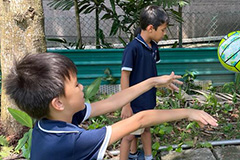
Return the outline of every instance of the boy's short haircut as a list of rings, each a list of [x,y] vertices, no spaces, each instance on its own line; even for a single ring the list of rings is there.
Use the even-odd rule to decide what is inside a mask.
[[[169,18],[166,12],[158,6],[152,5],[150,5],[143,9],[140,14],[140,26],[142,30],[146,30],[147,26],[149,25],[153,25],[154,29],[157,30],[157,28],[161,25],[165,23],[169,24]]]
[[[70,79],[70,74],[76,74],[77,72],[76,66],[74,64],[71,60],[64,56],[56,53],[39,53],[37,54],[28,54],[19,61],[15,61],[14,65],[10,72],[5,81],[5,86],[6,92],[15,102],[19,108],[29,114],[32,118],[40,119],[47,116],[49,112],[49,105],[52,100],[56,97],[61,95],[65,95],[64,90],[64,83],[65,79]]]

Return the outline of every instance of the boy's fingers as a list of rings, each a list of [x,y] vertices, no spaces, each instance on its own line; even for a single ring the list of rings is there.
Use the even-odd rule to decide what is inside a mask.
[[[174,75],[173,79],[174,78],[175,79],[179,79],[183,77],[179,75]]]
[[[183,84],[183,82],[175,79],[174,81],[173,79],[173,83],[181,85]]]
[[[209,124],[213,126],[218,126],[217,121],[217,120],[212,117],[212,116],[205,112],[204,113],[204,114],[201,120],[202,123],[206,125]]]
[[[172,83],[170,84],[169,85],[169,89],[178,91],[179,89],[177,86]]]

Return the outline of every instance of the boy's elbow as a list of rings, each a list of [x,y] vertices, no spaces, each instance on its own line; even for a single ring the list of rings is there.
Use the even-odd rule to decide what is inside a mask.
[[[146,114],[148,112],[144,111],[140,111],[142,112],[138,112],[136,115],[137,118],[136,121],[138,124],[138,128],[143,128],[148,127],[145,125],[147,125],[146,121],[147,123]]]

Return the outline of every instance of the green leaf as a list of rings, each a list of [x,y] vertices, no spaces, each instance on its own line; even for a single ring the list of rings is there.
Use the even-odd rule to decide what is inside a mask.
[[[182,149],[183,148],[179,147],[178,148],[177,147],[175,151],[180,153],[181,151],[182,153]]]
[[[115,5],[115,0],[110,0],[111,7],[114,13],[116,12]]]
[[[15,147],[15,151],[19,151],[28,141],[29,143],[28,139],[29,141],[29,137],[30,139],[32,134],[32,129],[29,130],[29,131],[25,133],[23,137],[19,140],[17,146]]]
[[[159,142],[155,142],[152,146],[153,151],[154,150],[158,150],[160,146]]]
[[[0,137],[0,145],[7,146],[8,146],[8,141],[6,140],[6,136],[5,138],[2,134]]]
[[[123,45],[125,47],[127,44],[121,36],[118,36],[118,37],[120,41]]]
[[[192,141],[185,141],[184,143],[189,146],[193,147],[194,146],[194,142]]]
[[[98,78],[89,86],[88,87],[85,93],[85,98],[89,100],[92,96],[96,95],[97,91],[98,92],[101,82],[101,78],[100,77]]]
[[[201,143],[202,148],[203,147],[212,148],[212,144],[208,142],[203,142],[205,143]]]
[[[116,34],[118,30],[118,26],[120,25],[118,20],[115,20],[112,25],[110,33],[110,36],[115,35],[116,35]]]
[[[70,0],[54,0],[49,3],[47,5],[52,8],[56,10],[70,10],[74,5],[74,1]]]
[[[13,117],[20,123],[23,125],[28,127],[31,128],[33,127],[33,121],[31,117],[26,113],[22,111],[11,108],[8,108],[8,110]]]

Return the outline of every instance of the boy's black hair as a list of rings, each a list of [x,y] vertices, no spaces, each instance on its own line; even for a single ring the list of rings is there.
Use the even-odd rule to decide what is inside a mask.
[[[158,6],[154,5],[149,5],[141,11],[140,16],[140,26],[142,30],[146,30],[147,26],[149,25],[153,25],[154,29],[157,30],[157,28],[161,25],[165,23],[169,24],[169,18],[166,12]]]
[[[19,61],[15,61],[14,65],[7,77],[5,83],[6,94],[10,95],[10,98],[12,98],[20,109],[24,111],[32,117],[38,119],[40,119],[47,116],[49,112],[49,105],[52,100],[56,97],[61,95],[65,95],[64,84],[65,80],[70,78],[70,74],[76,74],[77,72],[76,66],[74,64],[70,59],[62,55],[55,53],[39,53],[37,54],[29,54],[25,56]]]

